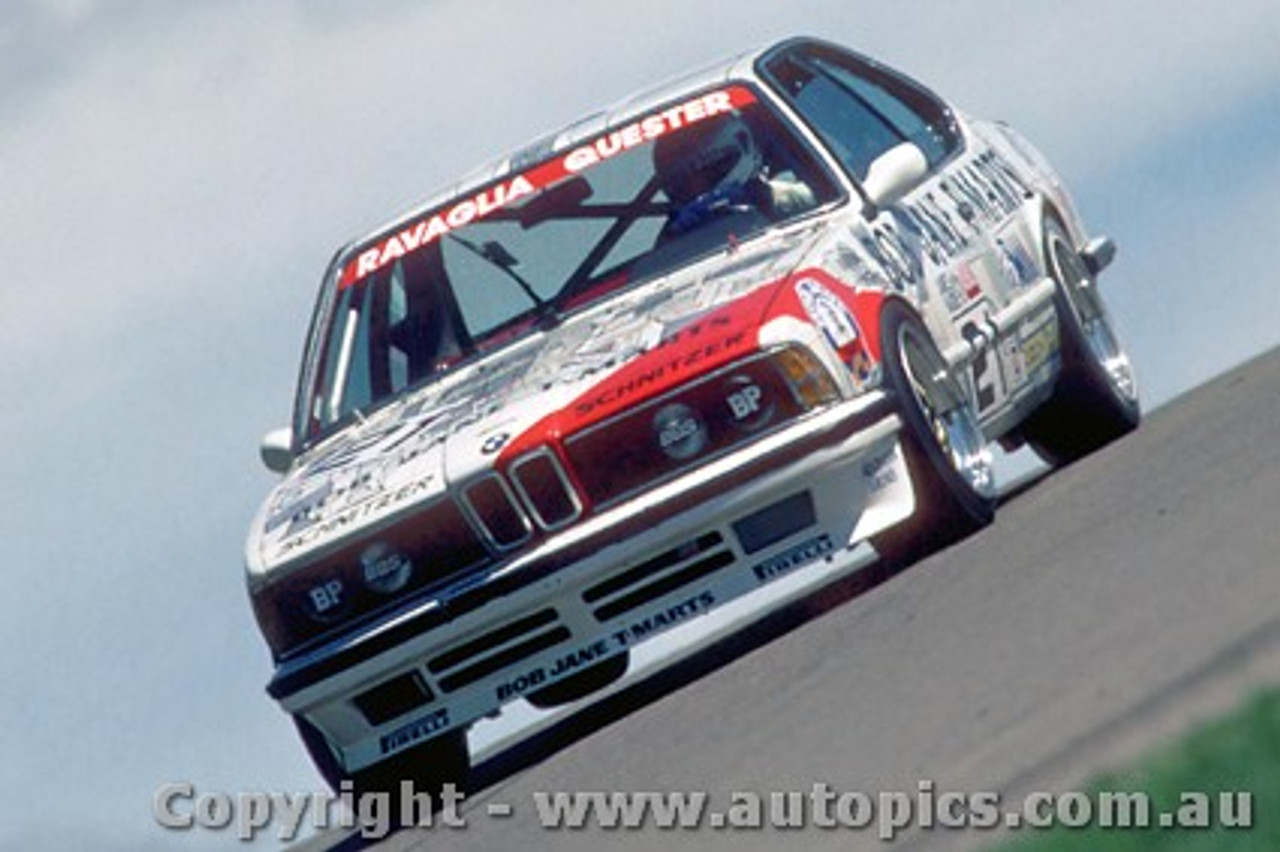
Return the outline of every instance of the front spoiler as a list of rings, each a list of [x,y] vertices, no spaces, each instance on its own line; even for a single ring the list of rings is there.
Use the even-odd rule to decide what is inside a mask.
[[[894,415],[893,399],[887,392],[877,391],[822,413],[728,457],[733,460],[748,453],[755,456],[739,464],[726,465],[723,473],[688,484],[689,475],[663,487],[662,491],[676,491],[668,498],[646,501],[634,500],[601,516],[612,519],[608,523],[586,522],[575,535],[572,530],[511,563],[489,573],[485,579],[449,597],[416,602],[365,627],[359,633],[342,638],[299,657],[280,663],[266,688],[269,695],[280,702],[305,689],[415,637],[446,624],[493,601],[566,568],[610,544],[656,526],[745,483],[801,459],[825,445],[840,442]],[[760,446],[776,442],[781,436],[787,439],[783,446],[762,452]],[[797,427],[806,430],[802,437],[793,435]]]
[[[855,544],[911,515],[915,503],[896,440],[901,426],[890,395],[877,391],[826,409],[562,532],[448,598],[417,601],[346,638],[281,663],[267,689],[287,712],[304,716],[327,736],[349,772],[490,713],[527,690],[571,674],[561,662],[586,655],[595,660],[628,649],[641,638],[627,633],[640,625],[653,636],[812,563],[849,564]],[[654,555],[710,538],[733,557],[682,580],[683,566],[655,582],[645,579],[646,603],[606,613],[588,592],[640,571]],[[421,672],[432,698],[418,707],[427,715],[392,719],[372,727],[351,704],[354,697],[409,672]],[[815,506],[813,519],[793,532],[748,548],[737,529],[740,522],[802,495]],[[540,616],[554,617],[558,638],[548,638],[549,626],[532,625],[547,641],[499,663],[507,651],[485,651],[483,660],[470,654],[478,644]]]

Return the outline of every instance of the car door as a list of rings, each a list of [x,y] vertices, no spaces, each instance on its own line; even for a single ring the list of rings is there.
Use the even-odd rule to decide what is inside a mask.
[[[994,424],[1010,407],[1027,378],[1020,347],[1026,320],[1001,324],[1015,313],[1018,297],[1038,276],[1028,241],[1025,187],[990,147],[977,138],[966,138],[955,115],[937,96],[915,82],[872,61],[824,43],[800,41],[764,59],[762,71],[858,187],[878,157],[904,143],[912,143],[923,155],[928,168],[925,178],[899,201],[869,213],[863,227],[854,227],[860,255],[918,307],[945,355],[964,371],[981,421]]]

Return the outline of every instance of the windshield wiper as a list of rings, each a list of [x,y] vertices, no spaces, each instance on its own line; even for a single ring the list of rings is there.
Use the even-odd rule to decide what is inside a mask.
[[[504,274],[516,283],[533,304],[538,315],[554,322],[557,318],[554,304],[538,295],[531,283],[516,271],[515,267],[519,265],[519,260],[498,242],[491,240],[479,245],[455,234],[449,233],[444,238],[453,241]]]

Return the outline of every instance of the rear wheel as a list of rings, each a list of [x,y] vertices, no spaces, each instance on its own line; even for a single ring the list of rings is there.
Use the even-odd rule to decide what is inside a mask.
[[[1141,418],[1136,382],[1129,359],[1115,332],[1093,277],[1062,226],[1052,219],[1046,222],[1044,251],[1049,274],[1053,276],[1058,285],[1055,301],[1061,336],[1062,368],[1052,397],[1028,419],[1019,431],[1023,439],[1046,461],[1057,466],[1075,461],[1135,429]]]
[[[993,521],[996,493],[990,453],[975,412],[963,388],[939,352],[923,322],[907,305],[893,300],[886,305],[881,317],[884,367],[887,387],[895,394],[903,424],[900,440],[916,500],[915,513],[906,521],[872,538],[872,543],[884,561],[892,567],[902,567],[963,538]]]

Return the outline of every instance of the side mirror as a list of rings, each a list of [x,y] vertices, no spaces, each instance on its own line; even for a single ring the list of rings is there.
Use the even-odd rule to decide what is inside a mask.
[[[286,473],[292,465],[294,459],[291,430],[287,428],[279,428],[268,432],[263,438],[260,445],[260,456],[264,465],[272,472],[280,474]]]
[[[917,186],[928,173],[928,164],[925,156],[918,146],[909,142],[904,142],[880,155],[869,165],[867,177],[861,182],[868,202],[866,213],[868,218],[874,218],[880,208],[894,204]]]

